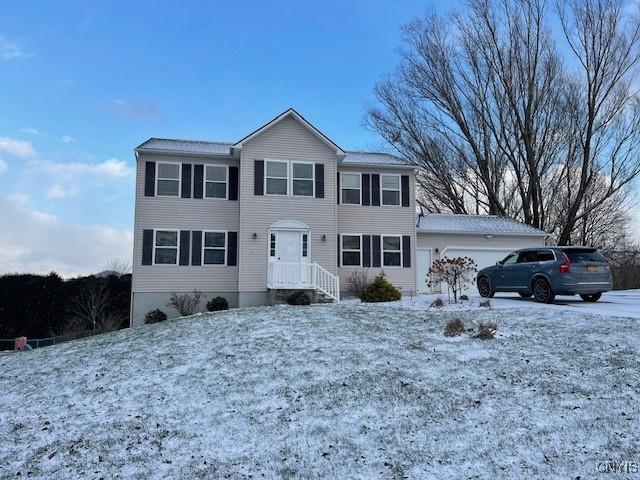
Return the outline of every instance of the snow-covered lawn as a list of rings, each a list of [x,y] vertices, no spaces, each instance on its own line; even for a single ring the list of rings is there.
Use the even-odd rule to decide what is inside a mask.
[[[550,309],[474,309],[466,311],[431,311],[350,303],[324,306],[255,308],[174,320],[0,358],[0,478],[72,479],[77,478],[431,478],[595,478],[599,460],[640,461],[640,321],[628,318],[614,318]],[[442,335],[445,320],[457,316],[469,323],[490,320],[498,323],[498,338],[486,341]]]

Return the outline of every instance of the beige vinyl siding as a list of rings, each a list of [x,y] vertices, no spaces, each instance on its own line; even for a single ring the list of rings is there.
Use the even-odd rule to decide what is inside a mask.
[[[177,197],[144,197],[145,161],[161,161],[197,164],[206,164],[238,165],[232,158],[217,158],[197,156],[148,154],[140,153],[137,164],[133,272],[132,292],[171,292],[199,290],[204,291],[233,292],[237,291],[238,279],[238,267],[222,265],[185,266],[161,265],[142,265],[142,237],[144,229],[213,230],[239,231],[239,202],[221,199],[185,199]]]
[[[347,173],[392,174],[409,175],[409,207],[395,206],[384,206],[338,205],[338,233],[345,234],[350,233],[368,235],[409,235],[411,239],[411,268],[396,267],[366,268],[371,279],[383,270],[389,281],[402,290],[405,295],[416,289],[415,256],[416,240],[415,179],[413,171],[408,169],[396,169],[385,167],[375,168],[341,167],[338,171]],[[362,267],[343,266],[339,268],[341,290],[348,291],[349,278],[354,271],[362,270]]]
[[[238,240],[240,253],[239,292],[258,292],[267,290],[268,232],[270,225],[281,220],[299,220],[310,227],[311,252],[310,262],[316,262],[334,274],[336,273],[336,153],[294,118],[288,117],[264,131],[243,145],[240,164],[240,231]],[[254,161],[263,159],[297,160],[324,164],[324,198],[289,196],[254,195]],[[326,235],[326,241],[322,241],[322,235]],[[252,238],[255,232],[258,238]]]

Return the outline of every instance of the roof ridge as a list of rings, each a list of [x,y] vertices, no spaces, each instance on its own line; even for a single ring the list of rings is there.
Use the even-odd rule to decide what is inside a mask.
[[[155,137],[151,137],[146,141],[153,140],[171,141],[180,142],[205,143],[225,145],[233,145],[233,142],[221,141],[205,140],[183,139],[173,138]]]

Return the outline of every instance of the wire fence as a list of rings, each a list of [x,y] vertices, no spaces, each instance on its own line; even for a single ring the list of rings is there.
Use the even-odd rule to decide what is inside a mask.
[[[95,332],[88,330],[83,332],[57,336],[33,339],[27,339],[27,345],[26,349],[32,349],[50,346],[69,341],[92,336]],[[0,351],[14,350],[15,346],[15,339],[0,339]]]

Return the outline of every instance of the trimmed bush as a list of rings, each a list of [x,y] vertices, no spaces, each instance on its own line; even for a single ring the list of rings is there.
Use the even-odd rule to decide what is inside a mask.
[[[310,305],[311,301],[310,297],[303,291],[297,291],[290,295],[287,299],[287,303],[290,305]]]
[[[208,311],[212,312],[217,311],[228,310],[229,306],[227,300],[223,297],[218,296],[209,301],[206,306]]]
[[[447,322],[445,328],[444,335],[450,337],[462,335],[465,331],[465,326],[462,320],[455,318],[457,319],[452,319]]]
[[[491,307],[491,303],[489,299],[484,300],[480,301],[479,306],[480,307],[489,308]]]
[[[381,272],[367,288],[365,288],[360,297],[362,302],[383,302],[396,301],[401,299],[401,294],[399,290],[388,281]]]
[[[469,299],[469,298],[465,293],[458,298],[462,301],[468,301]]]
[[[167,315],[162,311],[158,309],[150,311],[145,315],[144,322],[146,324],[150,324],[159,323],[167,320]]]

